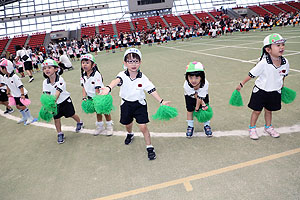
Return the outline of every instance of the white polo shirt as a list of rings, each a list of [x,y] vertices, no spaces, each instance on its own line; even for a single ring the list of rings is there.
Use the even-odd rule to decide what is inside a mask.
[[[20,88],[24,87],[24,94],[25,96],[28,92],[23,85],[23,84],[19,77],[13,72],[8,76],[6,75],[5,74],[4,79],[5,83],[10,90],[12,96],[15,97],[21,97],[21,93]]]
[[[255,85],[259,88],[268,92],[273,91],[280,91],[283,85],[283,78],[288,75],[289,71],[289,65],[288,60],[283,57],[281,57],[281,66],[277,68],[277,67],[274,66],[272,61],[270,57],[266,56],[253,68],[249,71],[249,76],[253,78],[258,77],[255,82]]]
[[[197,94],[197,96],[204,99],[208,93],[209,82],[206,80],[205,79],[205,83],[203,87],[196,90],[192,87],[191,87],[186,80],[184,83],[184,87],[183,85],[184,91],[184,95],[187,95],[193,98],[195,98],[194,96],[196,92]]]
[[[43,82],[43,92],[51,95],[55,95],[56,91],[60,91],[60,94],[58,99],[57,100],[57,104],[59,104],[66,100],[66,99],[70,97],[70,93],[66,91],[66,84],[64,80],[61,76],[56,75],[56,79],[53,85],[50,82],[49,78],[45,79]]]
[[[19,50],[16,52],[16,56],[20,58],[20,61],[24,62],[31,61],[30,57],[27,51],[25,50],[27,49],[21,49],[23,50]],[[24,55],[27,55],[29,57],[25,60],[22,59]]]
[[[150,94],[155,91],[156,91],[155,87],[151,81],[143,74],[139,71],[136,78],[132,79],[130,78],[128,70],[118,73],[117,77],[122,81],[117,85],[120,86],[120,91],[119,96],[123,99],[127,101],[132,101],[130,102],[139,101],[142,105],[146,105],[145,99],[145,95],[144,91],[148,92]]]
[[[0,86],[0,90],[5,89],[6,90],[7,89],[6,84],[4,78],[4,77],[0,72]],[[3,83],[3,86],[1,86],[2,85]]]
[[[92,97],[94,97],[96,94],[95,90],[97,89],[101,89],[99,88],[104,87],[104,85],[102,81],[103,80],[101,74],[95,69],[97,68],[93,68],[93,72],[91,74],[88,78],[85,72],[84,75],[80,80],[81,85],[83,86],[87,94],[87,96]]]

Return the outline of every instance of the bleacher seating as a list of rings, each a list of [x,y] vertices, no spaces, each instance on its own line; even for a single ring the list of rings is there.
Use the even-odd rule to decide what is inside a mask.
[[[287,2],[287,4],[288,4],[299,10],[300,10],[300,2]]]
[[[179,25],[183,26],[184,24],[180,21],[178,17],[173,15],[165,15],[163,16],[164,18],[170,26],[177,26]]]
[[[109,35],[113,36],[114,35],[114,31],[113,28],[112,23],[104,23],[106,24],[102,23],[104,24],[99,24],[99,31],[100,35]]]
[[[134,19],[133,18],[132,23],[136,30],[144,30],[142,29],[146,30],[148,29],[147,24],[147,23],[144,18],[136,18],[138,19]]]
[[[4,49],[7,44],[7,42],[10,40],[8,39],[1,39],[0,42],[0,55],[1,55]]]
[[[27,46],[29,46],[33,49],[35,49],[36,46],[39,46],[43,45],[46,34],[44,33],[45,34],[41,34],[31,35],[30,39]]]
[[[12,54],[15,54],[16,53],[15,48],[16,45],[24,46],[25,43],[28,37],[29,36],[24,36],[18,37],[19,36],[15,37],[14,37],[11,42],[7,50],[9,52]]]
[[[201,20],[210,20],[214,21],[214,20],[208,13],[204,12],[199,12],[194,14]]]
[[[180,15],[180,16],[183,20],[188,26],[193,26],[195,22],[196,23],[199,24],[199,21],[191,14],[182,14],[184,15]]]
[[[223,14],[221,11],[211,11],[209,12],[213,17],[221,19],[226,18],[228,18],[228,16]]]
[[[96,32],[95,26],[94,25],[90,25],[86,27],[82,27],[81,30],[81,38],[83,35],[90,36],[94,36]]]
[[[283,13],[283,11],[274,6],[270,4],[264,4],[266,5],[261,5],[261,6],[274,14],[277,15],[280,13]]]
[[[292,7],[285,3],[278,3],[280,4],[275,4],[276,6],[286,11],[287,12],[293,12],[294,13],[298,11],[298,10],[293,7]]]
[[[258,6],[248,6],[249,10],[250,9],[254,12],[261,16],[265,16],[267,14],[268,15],[273,14],[269,12],[262,8]]]
[[[148,20],[152,26],[155,24],[159,24],[163,27],[166,27],[166,24],[165,24],[160,16],[152,16],[154,17],[149,17]]]
[[[115,23],[117,24],[116,25],[118,33],[123,32],[123,33],[125,32],[129,32],[131,31],[130,22],[126,21],[119,21]]]

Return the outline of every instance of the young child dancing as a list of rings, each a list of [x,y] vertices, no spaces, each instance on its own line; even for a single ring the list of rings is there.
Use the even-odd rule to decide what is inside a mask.
[[[35,121],[35,120],[30,113],[29,109],[21,102],[21,98],[23,100],[28,99],[28,93],[19,77],[14,73],[14,69],[13,64],[12,62],[6,59],[3,59],[0,64],[2,72],[5,74],[4,79],[4,81],[7,87],[7,96],[9,97],[13,97],[16,104],[16,107],[20,112],[22,116],[21,121],[20,119],[17,123],[19,124],[24,123],[24,125],[28,125]]]
[[[200,109],[205,110],[209,109],[208,108],[207,104],[209,103],[209,98],[208,91],[209,83],[206,79],[203,65],[199,62],[190,62],[186,67],[186,79],[184,83],[184,91],[187,113],[187,121],[188,125],[186,135],[189,138],[191,138],[193,134],[194,130],[194,126],[193,113],[194,111],[198,112]],[[212,137],[212,133],[210,125],[210,121],[206,121],[204,124],[204,129],[205,133],[208,137]]]
[[[92,99],[94,96],[99,94],[100,90],[99,89],[104,87],[103,80],[102,76],[97,67],[95,59],[93,55],[89,54],[86,54],[81,56],[80,61],[81,59],[81,83],[82,87],[83,99],[85,101],[88,99]],[[106,120],[106,130],[105,132],[104,124],[102,120],[102,115],[100,114],[96,114],[97,121],[96,124],[96,129],[94,133],[95,136],[101,134],[108,135],[106,136],[111,136],[113,133],[113,128],[112,124],[113,124],[110,114],[106,115],[107,114],[104,115]]]
[[[147,109],[147,104],[145,99],[145,95],[144,91],[151,95],[159,102],[163,105],[169,105],[170,101],[164,101],[158,94],[155,87],[145,75],[140,71],[140,67],[142,58],[142,54],[138,49],[134,48],[130,48],[124,53],[123,62],[124,66],[126,70],[119,73],[116,78],[107,86],[103,88],[101,94],[105,95],[109,93],[115,86],[120,86],[120,97],[122,98],[122,102],[120,108],[121,110],[120,123],[126,126],[127,136],[125,140],[125,144],[127,145],[131,143],[134,137],[132,130],[133,124],[133,119],[135,118],[144,137],[149,160],[153,160],[156,159],[156,156],[154,148],[151,143],[150,133],[147,127],[147,124],[149,121]]]
[[[78,115],[75,114],[75,110],[72,101],[70,97],[70,93],[66,90],[66,83],[63,78],[58,74],[62,73],[62,69],[59,73],[59,68],[57,62],[51,59],[47,59],[42,63],[43,75],[46,78],[43,82],[43,93],[56,96],[57,110],[57,115],[54,116],[54,121],[58,136],[57,142],[60,144],[64,143],[65,139],[64,134],[61,129],[61,120],[60,118],[64,116],[65,118],[71,117],[77,122],[75,131],[78,132],[83,128],[83,123],[80,119]]]
[[[255,140],[259,139],[256,129],[256,123],[261,112],[264,107],[265,126],[264,131],[274,138],[278,138],[281,135],[276,131],[275,131],[272,125],[272,111],[276,111],[281,109],[281,90],[283,86],[285,77],[289,74],[289,64],[287,59],[283,57],[283,55],[285,48],[285,40],[280,34],[274,33],[264,38],[263,45],[264,43],[262,55],[259,62],[257,63],[255,67],[251,69],[248,75],[236,88],[239,92],[247,82],[251,79],[257,77],[252,93],[248,107],[253,110],[251,116],[249,130],[249,134],[251,139]]]

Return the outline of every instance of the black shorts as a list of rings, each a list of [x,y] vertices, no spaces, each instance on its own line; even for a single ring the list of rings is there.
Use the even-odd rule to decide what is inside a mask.
[[[30,61],[26,61],[25,63],[24,61],[24,66],[25,70],[32,70],[33,69],[32,62]]]
[[[196,98],[193,98],[187,95],[185,95],[186,108],[188,112],[192,112],[195,111],[196,103]],[[209,104],[209,96],[208,93],[204,99],[205,104]],[[201,106],[200,107],[201,109]]]
[[[20,73],[23,73],[24,71],[23,65],[22,67],[21,65],[18,69],[19,74]]]
[[[66,118],[71,117],[75,114],[75,110],[71,99],[70,97],[66,99],[66,100],[59,104],[57,104],[57,108],[58,114],[53,117],[54,119],[58,119],[64,116]]]
[[[70,58],[74,58],[74,54],[70,54]]]
[[[280,93],[277,91],[267,92],[258,88],[259,87],[254,86],[250,100],[248,106],[251,109],[255,111],[262,111],[263,108],[265,108],[270,111],[276,111],[281,109],[281,93]]]
[[[21,97],[14,97],[16,104],[16,105],[21,106],[25,106],[25,105],[21,103],[20,98]],[[25,98],[28,99],[29,99],[28,95],[26,93]]]
[[[8,101],[7,90],[5,89],[0,89],[0,100],[1,102],[5,102]]]
[[[76,57],[79,58],[82,56],[80,54],[76,54]]]
[[[137,123],[140,124],[145,124],[149,122],[148,114],[147,109],[147,104],[145,105],[140,104],[138,101],[131,102],[129,101],[124,101],[124,103],[120,106],[121,110],[120,119],[120,123],[124,125],[127,125],[133,122],[133,118],[135,118]]]

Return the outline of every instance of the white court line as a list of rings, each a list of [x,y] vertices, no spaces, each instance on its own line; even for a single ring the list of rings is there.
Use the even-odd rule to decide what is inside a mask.
[[[249,134],[248,130],[234,130],[230,131],[214,131],[213,134],[214,137],[231,136],[248,136]],[[151,132],[151,137],[186,137],[186,133],[184,132],[179,132],[159,133]],[[296,132],[300,132],[300,125],[297,124],[290,127],[284,127],[276,128],[276,132],[277,131],[281,134],[287,134]],[[55,131],[55,126],[52,124],[40,122],[35,122],[30,125],[27,126],[35,126],[54,129]],[[21,119],[19,118],[9,114],[5,114],[3,113],[5,112],[0,109],[0,115],[6,118],[17,122]],[[62,130],[65,131],[69,131],[74,132],[75,128],[75,126],[62,126]],[[114,136],[126,136],[127,132],[121,131],[114,131]],[[80,131],[80,133],[91,134],[93,134],[94,130],[90,129],[85,129],[85,128]],[[264,133],[263,129],[264,129],[262,126],[261,128],[257,128],[257,131],[259,136],[267,135],[269,134]],[[203,132],[195,132],[193,136],[198,137],[206,137],[205,133]],[[144,135],[140,132],[134,132],[135,136],[142,137]],[[17,125],[20,126],[24,126],[22,125]]]

